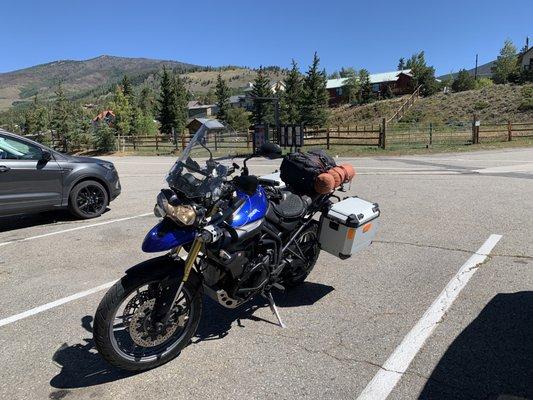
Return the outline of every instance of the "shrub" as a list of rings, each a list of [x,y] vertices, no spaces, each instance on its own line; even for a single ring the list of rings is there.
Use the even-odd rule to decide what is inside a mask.
[[[529,98],[522,101],[518,108],[519,108],[520,111],[528,111],[533,110],[533,98]]]
[[[478,78],[475,82],[475,89],[481,89],[487,87],[493,86],[494,84],[494,83],[490,78],[484,77],[480,77],[482,78]]]
[[[489,107],[491,105],[487,102],[483,101],[478,101],[474,103],[473,108],[478,111],[482,110]]]
[[[109,125],[104,122],[100,122],[95,126],[94,137],[94,149],[101,151],[111,151],[115,149],[115,136],[113,131]]]
[[[451,86],[454,92],[458,92],[470,90],[474,89],[476,84],[474,78],[464,69],[459,71],[457,76],[453,82]]]

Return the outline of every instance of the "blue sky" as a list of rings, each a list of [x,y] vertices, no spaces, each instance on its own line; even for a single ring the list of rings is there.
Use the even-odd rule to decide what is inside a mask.
[[[426,0],[361,2],[344,0],[314,1],[181,1],[159,0],[144,1],[18,0],[2,0],[1,6],[0,73],[60,59],[87,59],[103,54],[178,60],[196,64],[217,66],[230,64],[247,66],[274,65],[288,66],[293,57],[304,70],[317,50],[328,73],[343,66],[363,67],[373,72],[395,70],[399,58],[424,49],[428,63],[435,66],[439,75],[474,65],[475,54],[479,53],[480,64],[494,59],[506,38],[513,40],[518,47],[523,47],[526,35],[533,36],[533,0],[517,0],[455,1],[437,2]]]

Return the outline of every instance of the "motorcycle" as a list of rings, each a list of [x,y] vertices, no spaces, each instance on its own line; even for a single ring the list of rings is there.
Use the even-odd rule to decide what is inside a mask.
[[[208,145],[211,140],[208,127],[202,124],[167,175],[168,188],[161,189],[153,213],[162,220],[147,233],[141,248],[148,253],[169,251],[164,255],[145,261],[127,270],[125,274],[104,296],[95,314],[93,330],[96,349],[111,365],[130,371],[143,371],[164,364],[177,356],[195,334],[202,314],[202,300],[204,293],[226,308],[238,307],[258,295],[266,297],[280,326],[284,327],[272,296],[272,290],[289,288],[301,284],[314,268],[322,247],[344,259],[342,251],[350,253],[351,241],[346,250],[329,249],[338,245],[337,234],[343,240],[358,234],[364,244],[371,242],[375,229],[362,231],[372,225],[370,219],[360,220],[354,225],[347,222],[355,217],[352,212],[344,224],[335,217],[328,218],[334,199],[340,200],[333,192],[311,196],[295,194],[282,183],[278,173],[260,178],[250,174],[246,163],[254,157],[281,158],[282,150],[277,144],[265,143],[256,153],[244,156],[242,168],[233,161],[237,156],[215,157]],[[371,204],[373,219],[380,214],[376,204]],[[232,178],[240,168],[242,173]],[[320,220],[313,218],[321,212]]]

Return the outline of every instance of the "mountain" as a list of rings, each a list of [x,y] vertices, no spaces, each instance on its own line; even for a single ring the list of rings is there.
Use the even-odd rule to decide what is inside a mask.
[[[82,61],[68,60],[56,61],[6,73],[0,73],[0,109],[7,109],[16,102],[27,100],[37,94],[44,98],[50,97],[53,93],[59,82],[61,82],[67,94],[81,93],[101,86],[116,83],[126,74],[134,81],[142,81],[146,76],[159,70],[165,65],[170,68],[178,68],[186,71],[201,68],[195,65],[177,61],[140,58],[132,58],[103,55],[98,57]]]
[[[492,68],[494,65],[496,60],[494,60],[487,63],[480,65],[478,65],[478,77],[486,77],[491,78],[492,76]],[[438,77],[438,79],[443,79],[450,78],[455,79],[456,75],[457,77],[458,72],[446,74],[443,75]],[[475,74],[475,68],[471,69],[466,71],[472,76],[476,75]]]

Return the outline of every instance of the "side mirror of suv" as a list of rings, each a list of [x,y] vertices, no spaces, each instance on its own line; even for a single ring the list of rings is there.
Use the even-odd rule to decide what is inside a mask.
[[[40,160],[45,162],[50,160],[52,157],[52,156],[51,152],[45,149],[42,149],[41,156]]]

